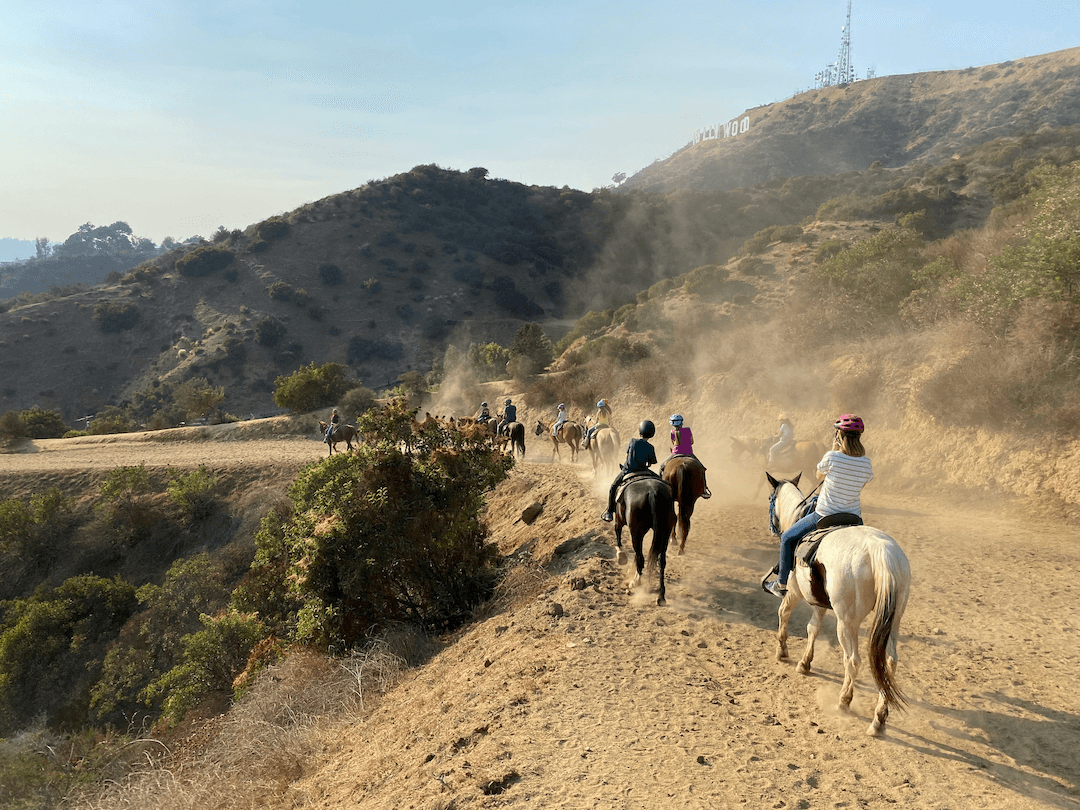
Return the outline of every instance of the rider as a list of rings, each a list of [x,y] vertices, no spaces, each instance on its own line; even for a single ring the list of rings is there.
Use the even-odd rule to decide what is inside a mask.
[[[765,588],[775,596],[783,597],[787,589],[787,581],[794,563],[794,553],[799,541],[816,527],[821,519],[832,514],[849,513],[861,516],[860,494],[863,486],[873,478],[871,460],[865,453],[860,437],[864,430],[864,423],[860,417],[843,413],[834,423],[835,431],[833,449],[827,452],[817,466],[817,477],[823,480],[820,495],[810,500],[810,512],[781,534],[779,571],[776,580],[769,583]]]
[[[334,432],[338,427],[340,420],[338,409],[334,407],[325,436],[325,441],[329,442]]]
[[[693,441],[693,435],[690,427],[684,425],[684,417],[680,414],[674,414],[668,419],[672,428],[670,439],[672,445],[671,454],[660,466],[660,473],[662,477],[666,463],[676,456],[687,456],[692,457],[700,463],[700,459],[697,458],[692,449]],[[710,498],[712,493],[706,485],[701,497],[705,499]],[[702,463],[702,471],[706,469]]]
[[[620,467],[620,472],[610,486],[607,510],[601,515],[601,519],[608,522],[613,520],[617,492],[627,474],[644,472],[648,471],[648,467],[657,463],[654,447],[647,440],[655,435],[655,427],[652,421],[644,420],[638,425],[638,431],[641,437],[632,439],[628,443],[626,460]]]
[[[794,429],[792,424],[788,417],[784,413],[780,413],[777,418],[780,421],[779,440],[770,448],[768,456],[768,464],[771,465],[777,462],[780,457],[791,450],[794,446]]]
[[[594,425],[587,430],[583,444],[583,449],[588,449],[591,439],[600,428],[609,426],[612,411],[604,399],[600,399],[597,403],[597,412]]]
[[[504,410],[500,421],[497,426],[497,434],[501,435],[506,427],[512,422],[517,421],[516,410],[516,406],[512,404],[511,398],[506,398],[504,402]]]
[[[481,403],[481,409],[476,421],[481,424],[485,424],[492,418],[490,414],[488,403],[485,401]]]
[[[566,406],[564,403],[560,403],[558,407],[558,415],[556,420],[552,427],[552,436],[554,437],[558,435],[559,428],[568,420],[568,415],[566,410]]]

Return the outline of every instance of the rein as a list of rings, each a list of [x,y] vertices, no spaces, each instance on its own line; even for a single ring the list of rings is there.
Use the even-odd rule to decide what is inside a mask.
[[[777,497],[780,487],[776,486],[770,497],[769,507],[770,521],[770,530],[774,536],[780,536],[781,532],[779,520],[775,506]],[[795,517],[792,523],[804,517],[809,513],[808,502],[815,494],[824,482],[823,480],[818,482],[814,489],[801,500],[795,509]]]

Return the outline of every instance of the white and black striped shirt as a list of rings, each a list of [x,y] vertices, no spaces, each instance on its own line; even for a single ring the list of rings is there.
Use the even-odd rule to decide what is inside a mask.
[[[817,469],[826,476],[814,511],[823,516],[844,512],[861,515],[860,504],[860,495],[862,487],[873,478],[872,466],[869,457],[865,456],[860,457],[850,456],[838,451],[828,451],[818,464]]]

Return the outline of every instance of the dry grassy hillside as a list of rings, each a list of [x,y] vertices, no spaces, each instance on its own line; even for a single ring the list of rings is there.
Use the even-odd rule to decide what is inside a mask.
[[[995,138],[1073,124],[1080,118],[1080,48],[980,67],[884,77],[805,92],[785,101],[745,111],[751,122],[748,131],[735,137],[695,143],[629,177],[621,187],[656,192],[729,189],[753,185],[778,176],[826,175],[863,170],[876,161],[887,167],[899,167],[919,158],[938,163],[971,146]]]

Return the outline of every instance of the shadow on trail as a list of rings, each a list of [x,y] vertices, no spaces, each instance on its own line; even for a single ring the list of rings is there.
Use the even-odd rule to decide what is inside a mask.
[[[1080,716],[1045,708],[1033,702],[996,693],[975,697],[1006,707],[1002,712],[978,708],[960,709],[945,707],[922,701],[912,702],[927,711],[962,723],[964,728],[955,728],[930,720],[928,724],[942,735],[956,740],[956,746],[905,731],[897,725],[890,729],[891,738],[926,755],[957,762],[986,773],[991,780],[1026,797],[1060,808],[1077,808],[1080,804],[1080,762],[1075,754],[1080,740]],[[994,761],[958,746],[965,744],[989,746],[1016,764],[1012,765]]]

